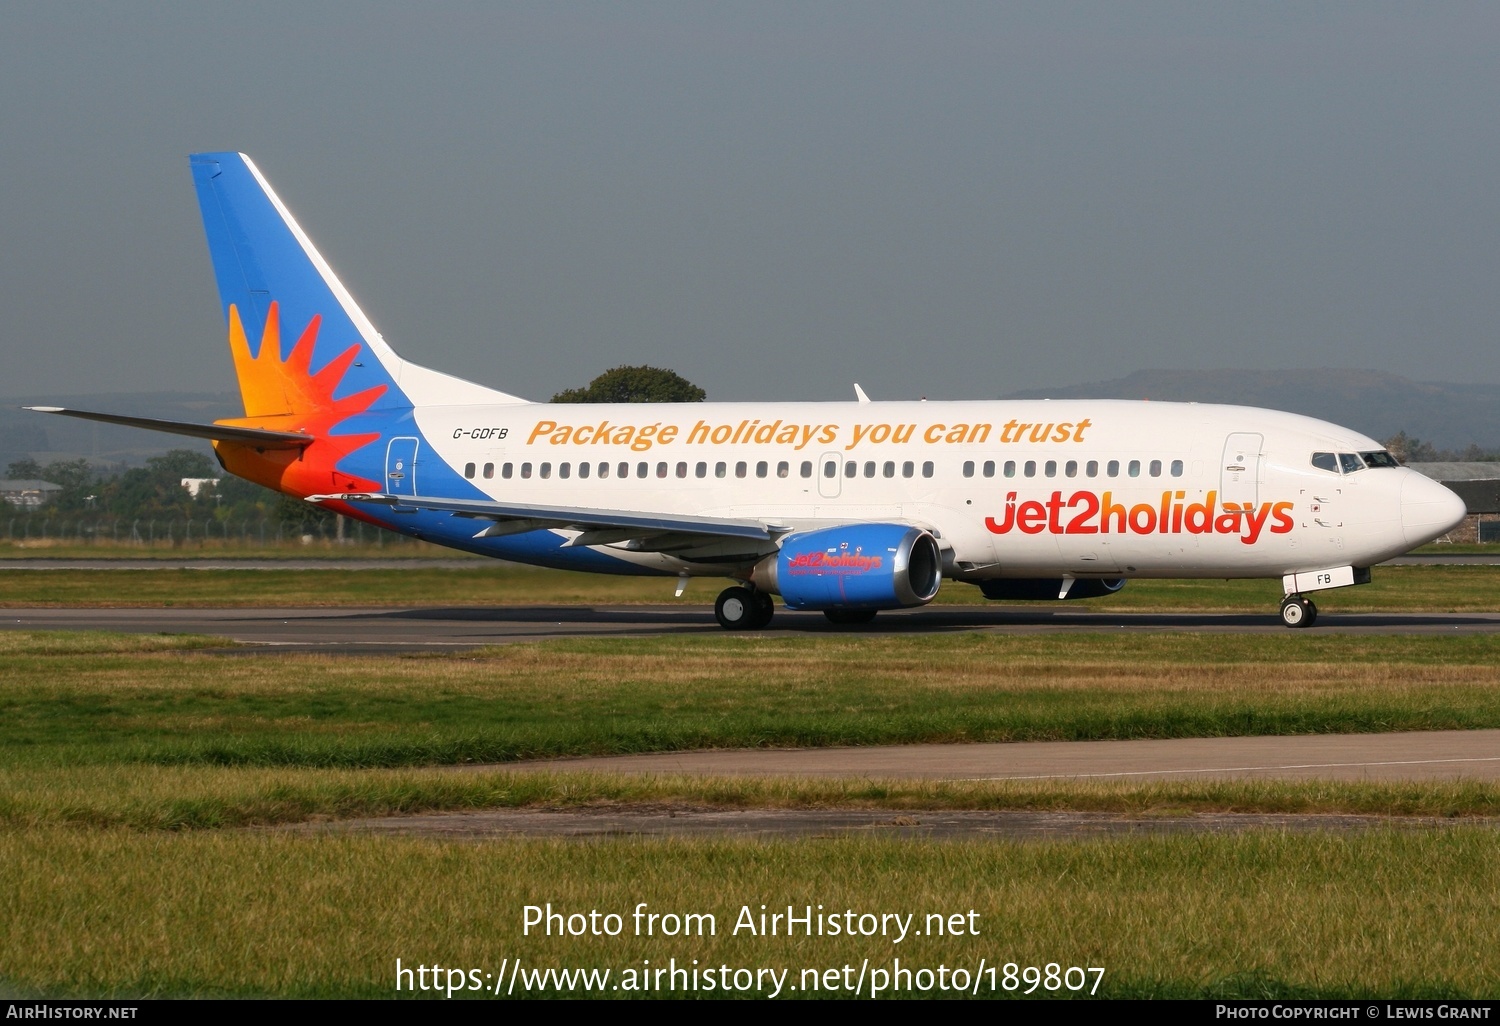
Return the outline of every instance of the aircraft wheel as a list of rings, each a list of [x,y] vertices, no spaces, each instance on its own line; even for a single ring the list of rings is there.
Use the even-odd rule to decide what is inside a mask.
[[[823,614],[832,623],[840,625],[854,625],[871,623],[876,616],[877,610],[857,609],[826,609]]]
[[[1312,626],[1316,619],[1317,613],[1316,606],[1309,600],[1299,595],[1289,595],[1283,601],[1280,608],[1280,618],[1284,625],[1290,628],[1304,628]]]
[[[756,590],[753,594],[754,602],[754,616],[751,625],[752,629],[762,629],[769,625],[773,617],[775,610],[774,603],[770,595]]]
[[[736,586],[727,589],[720,593],[715,603],[715,616],[721,627],[727,630],[749,630],[762,625],[757,623],[758,613],[757,594],[748,588]]]

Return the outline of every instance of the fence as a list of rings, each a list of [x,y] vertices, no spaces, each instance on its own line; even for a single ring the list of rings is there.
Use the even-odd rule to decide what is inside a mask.
[[[213,518],[173,520],[20,516],[9,518],[4,539],[14,543],[32,542],[127,545],[146,547],[222,546],[267,547],[280,545],[326,543],[383,546],[411,543],[411,539],[346,518],[324,519],[297,524],[271,520],[220,521]]]

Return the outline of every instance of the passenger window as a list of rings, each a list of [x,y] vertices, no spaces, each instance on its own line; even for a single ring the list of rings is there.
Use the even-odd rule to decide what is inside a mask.
[[[831,460],[824,463],[824,478],[833,478],[837,476],[837,463]]]
[[[915,471],[915,465],[913,461],[905,461],[902,465],[902,474],[903,478],[913,478]]]
[[[1112,460],[1108,462],[1106,470],[1107,476],[1113,478],[1119,476],[1120,464],[1118,460]]]
[[[724,462],[717,462],[715,465],[715,477],[721,479],[726,477],[727,473],[727,464]]]
[[[586,462],[581,462],[578,469],[578,475],[580,479],[587,479],[590,475],[591,465]]]
[[[1315,452],[1312,456],[1311,463],[1315,468],[1330,472],[1337,473],[1338,469],[1337,458],[1332,452]]]
[[[548,479],[551,475],[552,466],[550,462],[544,462],[539,465],[539,477],[543,479]]]
[[[521,464],[520,471],[521,478],[528,479],[532,477],[532,464],[528,462]]]
[[[873,461],[869,461],[865,463],[864,470],[864,476],[867,478],[873,478],[876,474],[876,463]]]
[[[996,466],[994,461],[985,461],[983,468],[983,476],[987,478],[992,478],[995,474],[995,470]]]
[[[707,476],[707,462],[698,462],[695,467],[695,476],[701,479]]]
[[[1099,462],[1092,460],[1087,462],[1086,467],[1086,475],[1091,478],[1097,477],[1099,472]]]
[[[768,476],[769,466],[767,461],[758,461],[756,465],[756,478],[764,478]]]
[[[813,474],[813,465],[811,461],[802,461],[800,468],[800,474],[802,478],[810,478]]]
[[[853,461],[848,461],[845,466],[845,472],[844,476],[847,478],[852,478],[856,477],[858,468],[857,463]]]
[[[786,461],[779,461],[777,468],[777,476],[780,478],[785,478],[789,477],[790,471],[790,464]]]
[[[1073,478],[1077,476],[1078,468],[1078,463],[1074,460],[1068,460],[1065,466],[1065,476],[1069,478]]]
[[[473,462],[465,464],[464,475],[466,479],[472,479],[475,475],[476,466]]]
[[[931,478],[934,476],[935,466],[932,461],[924,461],[922,468],[922,476],[925,478]]]
[[[570,477],[571,466],[569,462],[560,463],[559,470],[559,477],[565,479]]]
[[[502,465],[501,473],[502,479],[511,479],[513,471],[513,464],[508,462]]]
[[[617,467],[617,477],[621,479],[629,478],[630,474],[630,465],[626,462],[620,462]]]
[[[688,476],[689,466],[687,462],[679,462],[676,467],[676,478],[683,479]]]
[[[485,479],[493,479],[494,475],[495,467],[494,463],[485,463],[483,470],[483,475]]]
[[[742,461],[736,463],[735,468],[735,476],[738,478],[746,478],[748,471],[748,466],[746,462]]]
[[[1057,462],[1054,460],[1048,460],[1045,465],[1045,476],[1049,478],[1055,477],[1057,474]]]
[[[1365,467],[1359,456],[1353,453],[1340,453],[1339,458],[1342,469],[1345,474],[1352,474],[1365,469]]]
[[[1184,473],[1184,461],[1180,460],[1174,460],[1171,465],[1171,475],[1174,477],[1182,477]]]
[[[1162,470],[1162,460],[1151,460],[1149,467],[1150,476],[1155,477],[1161,476]]]
[[[1139,460],[1133,460],[1129,462],[1128,469],[1128,475],[1133,478],[1140,476],[1141,470],[1141,464]]]
[[[1014,478],[1016,475],[1016,461],[1005,461],[1003,474],[1007,478]]]
[[[658,462],[656,470],[656,477],[659,479],[664,479],[668,477],[668,464],[665,462]]]
[[[965,461],[962,468],[962,473],[965,478],[970,478],[974,476],[975,468],[975,463],[972,461]]]
[[[886,461],[883,466],[882,471],[883,477],[888,478],[895,478],[896,466],[894,461]]]
[[[598,466],[598,470],[597,474],[598,478],[605,479],[609,478],[610,464],[607,462],[600,462]]]
[[[636,469],[636,474],[637,478],[642,479],[647,478],[649,474],[649,464],[645,462],[638,462]]]
[[[1024,477],[1031,478],[1036,476],[1037,465],[1035,461],[1026,461],[1024,468]]]

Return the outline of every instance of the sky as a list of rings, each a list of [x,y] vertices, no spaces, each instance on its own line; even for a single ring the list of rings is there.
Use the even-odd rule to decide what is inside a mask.
[[[856,380],[875,398],[975,398],[1118,377],[1143,368],[1368,368],[1431,381],[1500,382],[1500,117],[1500,5],[1453,3],[492,3],[11,3],[0,48],[0,394],[233,390],[233,378],[186,154],[227,148],[250,154],[388,340],[407,359],[536,400],[623,363],[672,367],[719,399],[849,399]]]

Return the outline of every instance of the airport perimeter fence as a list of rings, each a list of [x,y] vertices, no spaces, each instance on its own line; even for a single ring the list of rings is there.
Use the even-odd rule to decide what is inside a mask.
[[[210,518],[173,520],[97,518],[60,518],[22,516],[9,518],[3,540],[13,543],[28,543],[136,546],[145,548],[224,547],[270,547],[290,545],[339,544],[383,546],[412,544],[414,540],[349,519],[338,518],[292,523],[266,519],[233,521]]]

